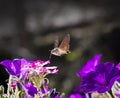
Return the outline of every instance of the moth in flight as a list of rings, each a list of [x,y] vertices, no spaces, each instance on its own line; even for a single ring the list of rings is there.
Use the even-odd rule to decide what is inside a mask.
[[[70,40],[70,34],[67,34],[62,41],[58,47],[59,42],[58,44],[58,39],[56,40],[54,44],[55,44],[54,49],[51,50],[51,54],[57,56],[61,56],[65,54],[67,54],[71,51],[69,51],[70,44],[69,46]]]

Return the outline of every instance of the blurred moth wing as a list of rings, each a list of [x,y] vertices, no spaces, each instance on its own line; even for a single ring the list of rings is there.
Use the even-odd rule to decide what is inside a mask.
[[[54,48],[57,48],[59,44],[59,41],[58,36],[56,36],[54,44]]]
[[[59,46],[60,49],[64,51],[69,52],[69,48],[70,36],[71,35],[67,34]]]
[[[70,35],[68,33],[64,38],[58,48],[58,44],[57,46],[58,43],[55,44],[55,48],[51,50],[51,54],[57,56],[61,56],[65,54],[69,53],[69,46],[70,48],[69,44],[70,40]],[[57,40],[57,42],[58,42],[58,41]]]

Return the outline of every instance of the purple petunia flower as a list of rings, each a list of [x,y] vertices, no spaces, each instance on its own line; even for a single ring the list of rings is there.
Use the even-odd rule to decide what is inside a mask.
[[[71,98],[86,98],[84,94],[84,96],[78,93],[74,93],[76,94],[72,94],[68,97]]]
[[[116,66],[120,71],[120,64],[119,62]],[[120,78],[119,78],[117,80],[120,84]]]
[[[120,94],[115,94],[116,96],[116,98],[120,98]]]
[[[77,73],[79,77],[80,76],[86,76],[89,72],[94,71],[95,71],[96,64],[97,66],[100,62],[100,60],[102,56],[101,54],[97,54],[99,55],[95,55],[94,58],[93,58],[86,63],[88,64],[84,65],[85,66],[81,69],[83,70],[81,70]]]
[[[25,92],[24,98],[33,98],[37,97],[41,98],[45,97],[46,98],[61,98],[56,90],[57,89],[50,90],[49,87],[49,81],[46,77],[46,75],[51,74],[56,74],[58,73],[58,69],[57,66],[47,66],[45,65],[50,64],[50,63],[49,59],[48,61],[37,60],[33,61],[29,61],[25,59],[14,59],[13,61],[9,60],[3,60],[0,64],[2,64],[5,69],[7,70],[10,75],[9,81],[9,85],[8,86],[14,90],[13,92],[17,90],[18,90],[19,87],[20,91],[24,90]]]
[[[115,68],[114,64],[109,62],[103,63],[98,62],[99,61],[100,57],[98,57],[99,59],[94,60],[96,59],[94,57],[93,62],[93,63],[90,63],[88,62],[86,66],[87,66],[88,69],[89,67],[88,68],[89,64],[91,65],[89,66],[92,66],[91,64],[93,64],[93,67],[94,71],[92,70],[91,70],[87,73],[85,73],[85,75],[86,76],[82,77],[82,82],[81,81],[80,87],[77,88],[77,90],[83,92],[87,93],[91,93],[97,91],[99,93],[105,93],[103,92],[110,91],[111,89],[111,88],[116,80],[120,78],[120,71],[116,66]],[[82,76],[84,75],[83,73],[86,72],[85,69],[84,68],[84,72],[82,69]],[[96,61],[97,61],[97,64],[95,64],[94,61]],[[79,75],[81,75],[80,73]]]
[[[20,67],[21,63],[19,59],[14,59],[13,61],[9,60],[5,60],[0,63],[1,64],[5,67],[9,74],[14,75],[16,76],[20,74],[21,66]]]
[[[62,98],[62,97],[58,95],[53,98]]]
[[[120,64],[119,62],[116,66],[120,71]]]
[[[44,74],[44,76],[48,74],[56,74],[58,71],[57,66],[53,66],[45,67],[43,66],[46,65],[50,63],[50,61],[46,61],[44,62],[40,60],[32,61],[28,61],[25,59],[14,59],[13,61],[9,60],[5,60],[0,63],[1,64],[5,67],[9,74],[13,75],[18,76],[21,74],[23,75],[21,76],[25,78],[27,73],[34,73],[35,72],[39,74]]]
[[[31,83],[28,83],[24,85],[25,89],[26,91],[27,89],[28,94],[34,98],[34,95],[38,93],[37,88],[32,85]]]
[[[30,72],[29,71],[29,70],[24,68],[31,66],[32,63],[31,62],[26,60],[27,59],[14,59],[13,61],[9,60],[5,60],[1,62],[0,63],[0,64],[4,65],[2,66],[6,68],[5,69],[9,72],[8,73],[15,76],[20,76],[18,75],[22,74],[22,77],[25,78],[26,77],[26,73]],[[25,70],[24,71],[24,69],[25,69]]]

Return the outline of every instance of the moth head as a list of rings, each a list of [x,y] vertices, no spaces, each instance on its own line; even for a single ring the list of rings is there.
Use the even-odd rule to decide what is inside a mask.
[[[59,52],[59,49],[57,48],[55,48],[51,50],[51,54],[58,56]]]

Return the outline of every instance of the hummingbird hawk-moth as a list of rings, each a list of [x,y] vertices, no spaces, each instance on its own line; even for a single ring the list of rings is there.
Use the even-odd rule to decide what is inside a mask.
[[[69,46],[70,38],[70,34],[67,34],[62,41],[58,47],[58,38],[56,41],[54,44],[55,44],[54,49],[51,50],[51,54],[57,56],[61,56],[65,54],[67,54],[71,51],[69,51],[70,44]]]

